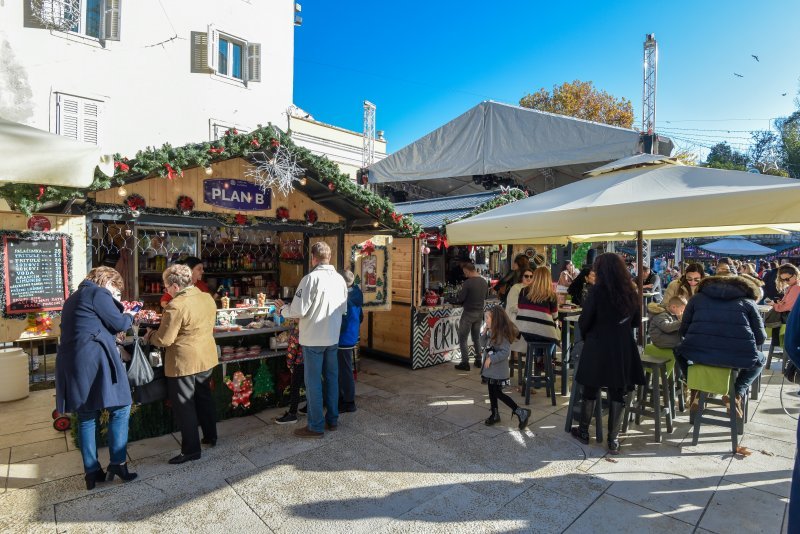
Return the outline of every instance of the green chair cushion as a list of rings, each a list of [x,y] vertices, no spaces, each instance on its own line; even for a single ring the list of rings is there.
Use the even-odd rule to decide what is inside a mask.
[[[688,377],[687,382],[689,388],[710,393],[725,395],[729,394],[729,383],[732,370],[729,368],[710,366],[699,364],[693,364],[688,367]]]
[[[652,357],[666,362],[667,374],[672,375],[675,363],[675,359],[673,349],[664,349],[657,347],[653,344],[647,344],[644,349],[644,355]]]
[[[780,328],[780,346],[783,347],[785,343],[786,324],[782,324]]]

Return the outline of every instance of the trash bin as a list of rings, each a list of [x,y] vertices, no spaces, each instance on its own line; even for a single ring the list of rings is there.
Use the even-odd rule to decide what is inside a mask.
[[[14,348],[0,349],[0,402],[12,401],[26,398],[29,394],[28,355],[20,348]]]

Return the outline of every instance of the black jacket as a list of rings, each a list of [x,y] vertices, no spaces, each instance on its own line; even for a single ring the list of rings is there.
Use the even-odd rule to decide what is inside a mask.
[[[645,385],[645,378],[640,356],[633,334],[633,327],[637,328],[641,321],[641,312],[638,308],[633,314],[622,315],[611,303],[607,288],[593,286],[586,297],[579,320],[579,327],[585,341],[576,376],[576,381],[585,386],[631,389],[636,385]]]
[[[777,288],[778,269],[771,269],[765,273],[762,280],[764,284],[764,297],[776,301],[781,298],[781,292]]]
[[[684,339],[676,349],[678,353],[688,360],[694,363],[724,367],[748,369],[764,362],[764,355],[757,349],[766,339],[763,322],[755,301],[759,296],[758,288],[740,276],[714,276],[704,278],[699,284],[697,292],[688,303],[683,316],[680,332]]]

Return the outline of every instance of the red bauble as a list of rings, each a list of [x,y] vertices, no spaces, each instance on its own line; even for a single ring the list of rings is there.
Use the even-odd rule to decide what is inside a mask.
[[[333,192],[334,191],[336,190],[336,185],[333,183],[329,183],[328,185],[328,189]]]

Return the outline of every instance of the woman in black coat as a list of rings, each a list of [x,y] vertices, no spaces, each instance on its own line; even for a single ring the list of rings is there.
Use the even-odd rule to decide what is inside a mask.
[[[129,330],[135,312],[123,312],[123,307],[119,300],[123,284],[120,274],[111,267],[99,267],[91,270],[76,292],[67,299],[62,312],[61,337],[56,360],[56,409],[62,413],[76,413],[79,420],[79,436],[87,489],[93,489],[97,481],[105,481],[106,475],[99,464],[95,438],[96,422],[102,410],[109,411],[108,436],[110,461],[107,479],[112,480],[115,475],[126,481],[136,478],[136,473],[129,473],[126,464],[129,414],[132,400],[125,366],[116,345],[115,334]]]
[[[645,378],[639,352],[633,333],[641,321],[641,302],[622,258],[611,252],[598,256],[593,269],[596,274],[596,283],[587,296],[579,321],[579,327],[585,340],[575,381],[583,386],[583,400],[578,428],[571,429],[573,434],[581,443],[589,444],[588,430],[600,387],[608,388],[610,407],[608,421],[608,449],[613,454],[618,454],[619,444],[617,439],[621,423],[624,406],[624,395],[636,386],[645,384]]]

